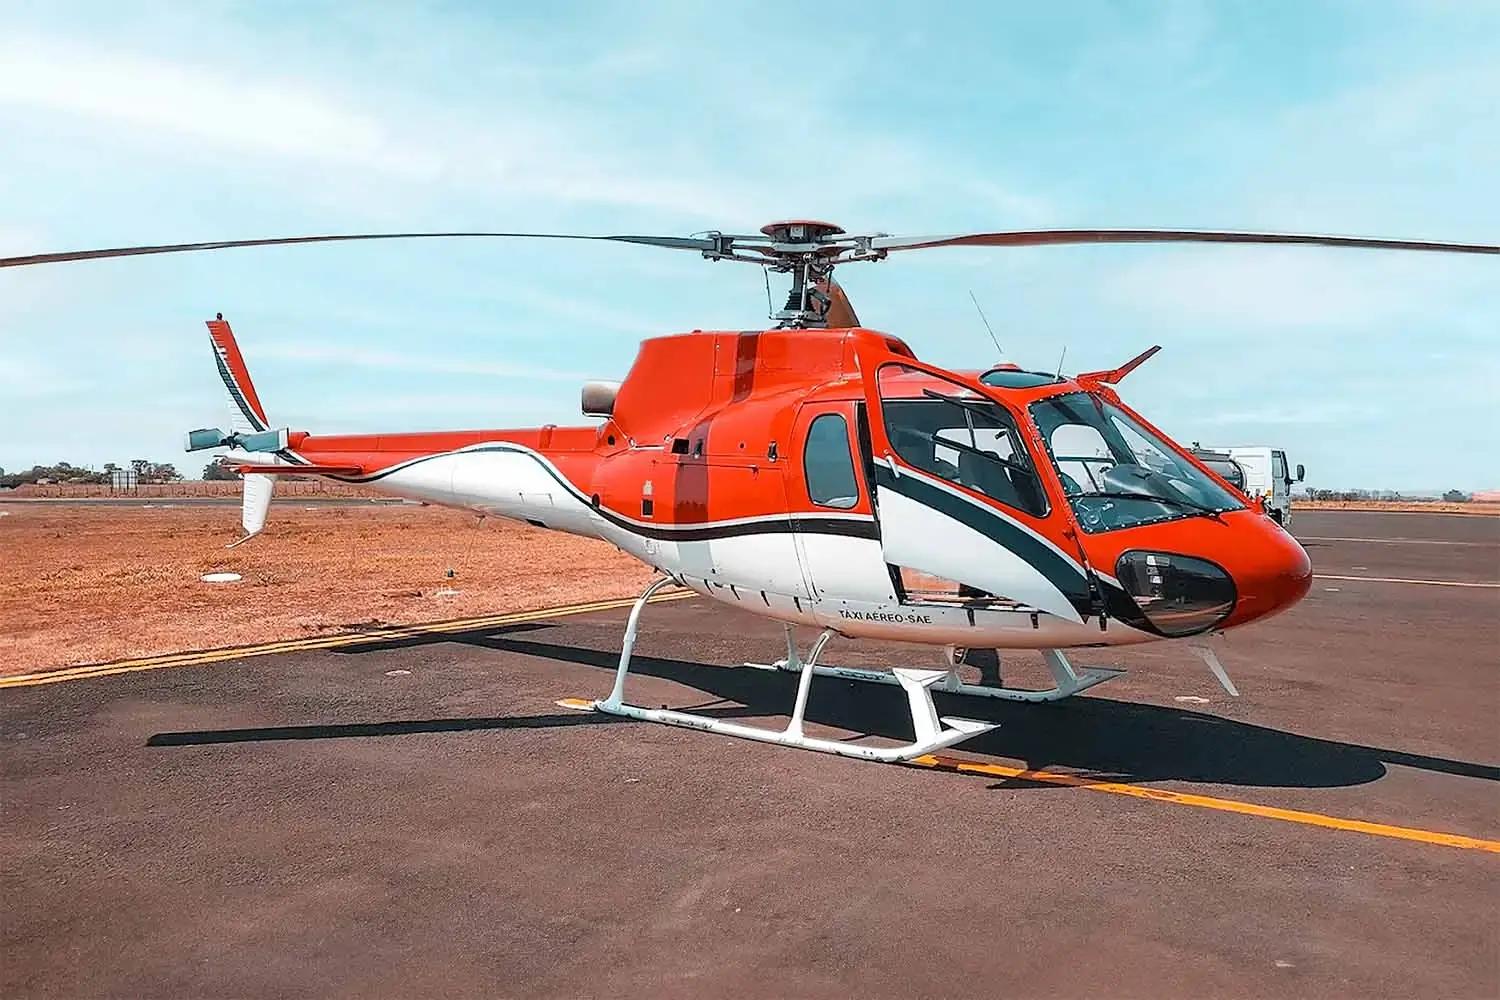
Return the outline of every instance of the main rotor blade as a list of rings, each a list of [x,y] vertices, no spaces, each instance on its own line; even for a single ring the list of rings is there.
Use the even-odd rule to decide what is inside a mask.
[[[526,238],[568,240],[611,241],[686,250],[712,250],[717,245],[713,239],[624,235],[610,236],[534,233],[472,232],[414,232],[410,233],[347,234],[286,237],[126,247],[38,254],[0,258],[0,267],[8,267],[82,260],[247,247],[376,240],[462,238]]]
[[[1105,243],[1198,243],[1279,244],[1491,254],[1500,253],[1500,246],[1495,245],[1326,235],[1216,231],[1133,229],[1061,229],[902,237],[898,236],[875,237],[871,243],[872,249],[911,250],[950,246],[1000,246],[1005,247]]]

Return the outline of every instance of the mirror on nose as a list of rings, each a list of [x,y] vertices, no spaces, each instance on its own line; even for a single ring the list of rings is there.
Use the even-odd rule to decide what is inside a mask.
[[[1296,467],[1296,482],[1303,482],[1305,475],[1305,468],[1303,464],[1299,463]]]

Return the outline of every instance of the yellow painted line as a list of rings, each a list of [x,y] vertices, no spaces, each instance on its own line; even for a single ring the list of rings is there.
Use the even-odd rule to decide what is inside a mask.
[[[33,686],[174,667],[194,666],[253,657],[303,651],[331,649],[432,635],[439,635],[630,607],[635,599],[625,598],[483,617],[392,627],[381,631],[277,641],[263,644],[170,654],[23,674],[0,678],[0,688]],[[675,591],[653,596],[652,603],[680,600],[696,596],[691,591]]]
[[[1475,582],[1397,578],[1350,576],[1315,574],[1315,579],[1341,581],[1356,581],[1416,585],[1444,586],[1466,588],[1500,589],[1500,582]]]
[[[1311,812],[1273,807],[1235,800],[1115,782],[1095,781],[1079,775],[1025,769],[996,764],[971,762],[948,757],[926,755],[910,761],[914,765],[961,773],[1020,779],[1079,788],[1172,804],[1236,813],[1304,825],[1450,847],[1500,853],[1500,841],[1465,836],[1342,818]]]

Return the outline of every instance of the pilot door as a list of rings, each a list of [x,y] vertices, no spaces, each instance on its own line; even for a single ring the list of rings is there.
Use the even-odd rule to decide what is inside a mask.
[[[881,553],[904,604],[922,603],[1030,607],[1076,622],[1082,620],[1076,606],[1087,606],[1087,584],[1082,566],[1047,537],[1046,528],[1053,513],[1016,415],[1003,405],[930,370],[903,363],[881,365],[867,387],[867,407],[870,418],[874,500],[879,521]]]

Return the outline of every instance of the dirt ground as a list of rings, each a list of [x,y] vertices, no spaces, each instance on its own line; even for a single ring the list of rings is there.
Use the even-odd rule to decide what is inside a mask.
[[[0,674],[176,651],[324,634],[388,623],[410,624],[632,595],[643,589],[651,571],[607,544],[437,508],[402,504],[302,506],[294,499],[274,505],[264,535],[232,551],[223,547],[240,534],[238,508],[225,506],[94,506],[14,503],[0,506]],[[239,573],[239,583],[209,584],[199,578],[216,570]]]
[[[1500,673],[1500,518],[1307,511],[1296,519],[1319,578],[1299,606],[1214,642],[1241,695],[1231,698],[1182,642],[1074,652],[1078,665],[1130,668],[1110,683],[1049,706],[938,694],[937,710],[998,725],[925,768],[876,765],[560,707],[611,689],[627,608],[0,689],[0,997],[214,997],[679,998],[975,997],[1236,1000],[1500,997]],[[784,638],[778,624],[694,597],[653,606],[645,616],[627,696],[742,724],[784,728],[799,682],[792,674],[731,666],[779,654]],[[913,723],[900,690],[825,677],[813,682],[805,725],[824,739],[909,741]],[[837,639],[826,662],[857,667],[936,666],[936,649]],[[1006,679],[1033,687],[1046,675],[1036,654],[1007,656]]]

